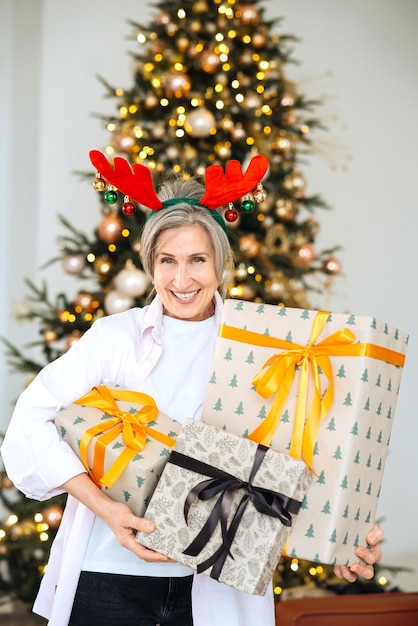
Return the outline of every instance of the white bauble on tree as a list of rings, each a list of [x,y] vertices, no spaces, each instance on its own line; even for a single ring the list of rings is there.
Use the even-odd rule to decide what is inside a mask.
[[[66,273],[71,274],[81,274],[85,267],[86,262],[86,258],[84,253],[68,253],[63,257],[62,264],[63,268]]]
[[[131,308],[134,304],[133,298],[123,294],[115,290],[112,290],[107,293],[104,300],[104,307],[107,314],[114,314],[122,312],[127,310]]]
[[[210,135],[214,128],[216,128],[216,121],[213,113],[204,107],[200,107],[188,113],[185,124],[185,129],[188,134],[193,137],[206,137]]]
[[[149,285],[149,279],[145,272],[133,266],[132,267],[128,267],[120,271],[114,279],[114,284],[117,291],[121,294],[135,298],[143,295],[146,291]]]

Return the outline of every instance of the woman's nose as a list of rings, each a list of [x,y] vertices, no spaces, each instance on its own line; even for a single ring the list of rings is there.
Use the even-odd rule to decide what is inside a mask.
[[[191,282],[191,276],[188,268],[185,264],[184,266],[179,264],[177,267],[176,272],[174,279],[174,285],[179,289],[183,289],[187,287]]]

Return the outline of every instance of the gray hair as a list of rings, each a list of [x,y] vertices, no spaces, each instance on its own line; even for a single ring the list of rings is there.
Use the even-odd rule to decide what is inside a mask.
[[[143,229],[141,239],[141,260],[144,269],[152,281],[154,272],[155,256],[159,235],[167,229],[198,225],[204,228],[208,236],[214,251],[215,261],[215,271],[218,281],[218,288],[222,297],[226,296],[232,273],[233,265],[233,253],[227,235],[211,214],[210,210],[199,205],[190,205],[181,201],[177,204],[168,206],[156,211],[146,222]],[[174,198],[193,198],[198,200],[203,197],[205,189],[201,183],[192,178],[188,179],[174,178],[164,182],[158,190],[158,196],[162,202]]]

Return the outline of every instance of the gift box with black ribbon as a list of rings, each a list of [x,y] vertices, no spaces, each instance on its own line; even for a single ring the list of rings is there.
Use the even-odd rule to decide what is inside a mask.
[[[152,397],[147,394],[120,389],[110,389],[106,386],[98,386],[72,404],[60,410],[56,416],[55,423],[61,436],[79,456],[93,481],[109,495],[113,500],[126,503],[136,515],[142,516],[159,479],[181,427],[180,423],[159,411]]]
[[[406,333],[372,317],[307,310],[227,299],[225,306],[202,416],[203,421],[304,460],[316,474],[290,535],[286,550],[289,555],[322,563],[346,565],[353,562],[355,546],[365,545],[366,536],[374,522],[408,340]]]
[[[136,538],[138,542],[219,581],[251,594],[264,595],[269,585],[283,547],[311,479],[311,473],[304,462],[280,453],[251,441],[195,420],[186,420],[146,511],[146,517],[156,522],[156,530],[150,534],[138,532]]]

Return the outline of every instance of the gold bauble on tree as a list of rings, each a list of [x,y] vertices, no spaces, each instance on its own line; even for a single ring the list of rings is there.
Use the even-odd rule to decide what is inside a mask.
[[[238,80],[241,87],[249,87],[252,83],[252,77],[242,72],[238,72],[237,77]],[[251,59],[252,61],[252,57],[251,55]]]
[[[256,93],[252,91],[248,92],[245,98],[245,106],[251,109],[256,109],[261,106],[262,102],[262,100],[260,96]]]
[[[106,280],[109,273],[113,265],[113,263],[109,257],[105,255],[96,258],[94,262],[94,268],[95,272],[101,280]]]
[[[246,138],[246,131],[240,123],[238,123],[232,131],[230,136],[236,141],[238,141]]]
[[[249,285],[244,283],[244,284],[240,285],[241,291],[241,299],[251,301],[255,297],[256,293],[254,289]]]
[[[257,32],[252,35],[252,44],[255,49],[260,49],[264,47],[266,43],[266,36],[262,33],[257,33]]]
[[[175,43],[176,47],[179,51],[180,52],[185,52],[188,48],[190,46],[190,42],[189,38],[184,35],[179,35],[176,39]]]
[[[240,60],[243,65],[252,65],[253,61],[253,57],[252,54],[250,50],[245,50],[242,55],[241,54]]]
[[[296,99],[294,94],[292,92],[288,91],[284,91],[281,98],[281,105],[285,107],[293,107],[295,104]]]
[[[247,300],[251,301],[255,297],[256,293],[254,289],[249,285],[244,283],[237,285],[232,285],[229,291],[231,297],[237,298],[243,300]]]
[[[260,17],[257,9],[254,5],[248,4],[246,5],[244,4],[238,7],[236,11],[236,15],[239,19],[242,24],[247,25],[258,25]]]
[[[236,280],[241,281],[245,280],[247,278],[248,274],[246,265],[244,263],[240,263],[234,272],[234,276]]]
[[[202,30],[202,25],[200,21],[201,20],[192,20],[189,25],[190,31],[198,35]]]
[[[152,92],[148,92],[145,97],[144,103],[144,107],[148,110],[151,110],[157,107],[159,103],[159,101],[155,94]]]
[[[199,59],[201,68],[207,73],[211,74],[216,72],[219,66],[220,62],[219,56],[212,50],[204,50],[201,54]]]
[[[99,238],[107,243],[114,243],[118,241],[122,236],[123,224],[122,220],[115,214],[111,213],[111,214],[104,217],[100,222],[98,226],[97,231]]]
[[[239,242],[239,248],[244,257],[250,259],[255,257],[259,255],[261,247],[261,244],[256,237],[252,234],[247,234],[240,237]]]
[[[325,272],[329,274],[337,274],[341,272],[341,264],[339,260],[335,257],[332,256],[324,260],[322,264],[323,267]]]
[[[50,344],[48,343],[53,343],[58,340],[58,335],[56,331],[52,329],[46,329],[43,333],[43,339],[45,343]]]
[[[301,173],[297,171],[293,171],[284,178],[283,184],[286,189],[294,193],[294,196],[298,198],[304,197],[305,193],[306,181],[304,177]]]
[[[180,146],[179,146],[175,144],[173,145],[168,145],[165,150],[165,153],[169,160],[174,161],[175,161],[179,158],[180,152]]]
[[[132,150],[136,143],[136,139],[130,131],[126,130],[122,130],[118,131],[114,131],[111,135],[110,141],[109,142],[116,152],[129,154]]]
[[[311,242],[307,242],[302,245],[292,252],[292,257],[295,264],[296,265],[303,268],[308,268],[315,259],[315,251],[313,246]]]
[[[166,75],[164,82],[164,89],[167,96],[174,96],[178,98],[184,97],[189,93],[191,85],[190,79],[186,73],[178,71],[169,71]]]
[[[229,159],[231,155],[231,146],[230,142],[220,142],[214,146],[214,151],[217,156],[221,159],[226,160],[224,159]]]
[[[171,19],[169,13],[168,13],[164,11],[160,11],[155,17],[155,23],[158,25],[167,25],[170,23]]]
[[[165,48],[163,42],[159,41],[154,41],[149,44],[149,48],[148,48],[150,53],[155,56],[163,53]]]
[[[292,147],[292,142],[288,136],[279,134],[272,142],[272,151],[279,153],[286,153],[290,151]]]
[[[198,151],[194,147],[187,143],[184,147],[183,153],[184,159],[185,157],[186,162],[190,163],[196,159],[198,155]]]
[[[83,311],[90,312],[94,311],[94,299],[93,295],[87,292],[81,292],[76,295],[74,303],[76,307],[80,307]]]
[[[206,0],[197,0],[197,1],[193,3],[192,11],[197,14],[201,13],[205,13],[207,12],[209,8],[207,3]]]
[[[294,220],[296,215],[296,208],[294,202],[289,198],[279,198],[275,205],[275,214],[280,220],[284,222],[288,222]]]
[[[167,131],[167,127],[165,123],[163,121],[159,121],[154,124],[153,125],[152,130],[152,134],[155,139],[162,139],[165,135]]]

